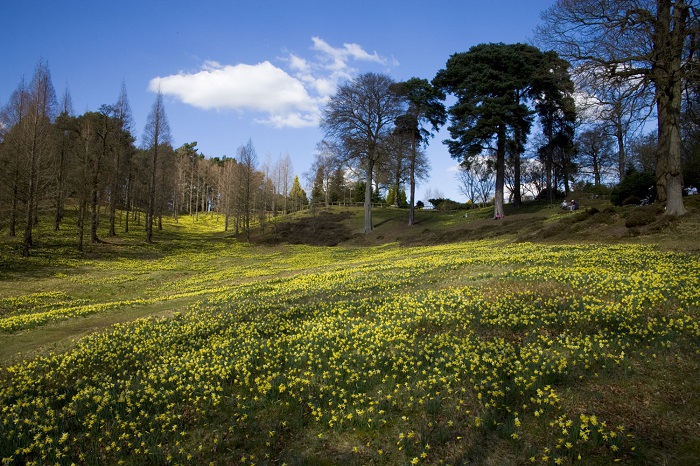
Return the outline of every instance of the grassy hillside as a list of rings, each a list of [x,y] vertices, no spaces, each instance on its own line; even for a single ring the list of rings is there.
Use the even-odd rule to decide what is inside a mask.
[[[584,211],[567,214],[547,205],[528,205],[496,222],[486,210],[454,213],[420,212],[418,226],[405,227],[406,212],[386,209],[375,211],[375,232],[361,236],[361,212],[333,210],[276,220],[249,245],[222,231],[221,221],[211,215],[167,224],[152,246],[142,242],[142,230],[102,242],[81,255],[73,250],[71,232],[39,231],[40,244],[33,258],[19,258],[15,241],[5,238],[0,247],[0,458],[6,464],[383,464],[695,464],[700,452],[696,423],[700,415],[700,260],[697,251],[698,202],[689,198],[690,216],[670,221],[653,209],[610,209],[592,200]]]
[[[581,209],[574,212],[562,211],[558,204],[552,205],[547,202],[529,202],[518,208],[506,204],[506,218],[498,221],[493,220],[493,208],[442,212],[426,210],[416,212],[416,226],[407,227],[408,211],[391,208],[375,209],[373,215],[375,230],[367,235],[362,234],[363,220],[361,209],[348,210],[339,208],[319,209],[312,215],[307,213],[273,223],[265,232],[254,235],[254,241],[265,244],[354,245],[374,245],[395,242],[405,245],[427,245],[496,238],[506,241],[559,243],[576,242],[656,244],[665,249],[689,252],[700,252],[700,244],[695,233],[700,230],[700,196],[684,198],[689,214],[680,218],[673,218],[663,215],[663,209],[656,205],[641,207],[632,206],[614,207],[607,200],[594,198],[579,199]]]

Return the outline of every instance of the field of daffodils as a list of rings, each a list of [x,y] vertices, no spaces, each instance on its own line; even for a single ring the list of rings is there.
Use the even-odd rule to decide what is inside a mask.
[[[0,336],[33,332],[103,313],[118,313],[128,308],[188,300],[187,306],[164,316],[139,319],[86,335],[64,351],[12,360],[0,367],[0,461],[5,465],[174,465],[178,464],[257,465],[620,464],[650,464],[660,457],[647,444],[656,421],[634,409],[642,394],[635,389],[651,367],[663,367],[653,385],[700,361],[700,258],[637,245],[547,245],[479,242],[409,248],[391,245],[364,248],[264,247],[222,242],[150,260],[127,258],[107,261],[66,259],[51,278],[53,289],[21,291],[0,299]],[[77,284],[103,289],[138,285],[141,292],[122,299],[93,300],[67,292]]]

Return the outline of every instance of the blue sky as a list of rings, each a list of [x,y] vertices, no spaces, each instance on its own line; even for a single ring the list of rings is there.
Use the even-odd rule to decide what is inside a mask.
[[[3,42],[0,75],[0,105],[4,105],[23,77],[29,81],[40,58],[48,63],[58,97],[68,88],[77,114],[116,102],[123,82],[125,82],[139,141],[158,86],[164,94],[174,147],[194,141],[205,156],[235,156],[237,148],[252,139],[260,164],[289,153],[296,175],[308,171],[316,145],[324,136],[316,124],[321,108],[338,84],[363,72],[386,73],[399,82],[415,76],[431,80],[453,53],[466,51],[475,44],[490,42],[528,42],[543,10],[554,4],[554,0],[432,0],[279,1],[267,0],[228,1],[94,0],[1,0]],[[423,200],[428,189],[455,200],[466,201],[456,185],[454,161],[441,141],[449,136],[444,128],[432,141],[427,151],[431,165],[430,179],[418,186],[417,197]]]

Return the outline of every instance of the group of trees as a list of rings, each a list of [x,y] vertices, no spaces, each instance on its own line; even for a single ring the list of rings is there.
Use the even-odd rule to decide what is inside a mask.
[[[666,214],[683,215],[682,187],[684,183],[697,183],[700,147],[697,143],[698,61],[698,3],[693,1],[653,0],[595,0],[575,1],[560,0],[543,14],[544,25],[537,29],[538,42],[552,48],[551,52],[542,52],[528,44],[482,44],[452,56],[432,82],[458,98],[449,110],[451,139],[447,142],[451,155],[462,162],[461,182],[473,201],[495,177],[495,216],[502,215],[504,182],[517,205],[522,188],[518,182],[524,178],[530,187],[540,185],[550,198],[560,189],[568,194],[574,175],[599,187],[604,180],[621,182],[632,169],[654,170],[657,199],[666,205]],[[536,116],[541,135],[531,144],[531,175],[523,177],[519,168],[527,136]],[[656,131],[648,134],[643,131],[652,118],[657,119]],[[651,163],[647,154],[651,151],[655,153]]]
[[[666,214],[681,215],[686,212],[682,202],[683,167],[690,182],[700,169],[698,102],[698,2],[683,0],[560,0],[542,15],[546,23],[537,30],[539,42],[552,48],[545,52],[532,45],[494,43],[477,45],[465,52],[453,54],[431,82],[415,78],[403,83],[394,83],[389,76],[367,73],[340,87],[327,105],[321,124],[338,159],[361,169],[365,176],[365,232],[371,230],[372,183],[378,181],[383,166],[394,170],[393,199],[400,199],[401,170],[408,160],[411,195],[409,224],[413,223],[415,175],[418,142],[426,143],[429,135],[423,124],[437,130],[449,118],[447,146],[451,155],[460,161],[462,192],[473,202],[485,203],[493,194],[495,218],[502,218],[506,191],[515,205],[519,205],[524,191],[552,199],[560,189],[567,195],[576,175],[598,186],[613,179],[620,182],[630,170],[629,146],[637,147],[637,167],[643,168],[642,157],[653,144],[657,200],[666,204]],[[658,120],[654,139],[640,131],[652,116]],[[442,103],[448,93],[456,100],[446,111]],[[534,125],[539,126],[539,138],[528,140]],[[524,157],[529,146],[532,157]]]
[[[553,193],[555,160],[565,159],[572,150],[575,119],[575,108],[573,96],[573,84],[569,77],[567,63],[552,52],[543,53],[534,46],[522,44],[478,44],[467,52],[452,55],[443,70],[439,71],[433,81],[435,85],[454,95],[458,100],[449,110],[451,124],[448,128],[452,139],[446,141],[451,155],[460,160],[466,168],[486,157],[491,158],[495,179],[494,216],[499,219],[505,214],[503,209],[507,166],[512,167],[513,201],[518,206],[521,201],[521,160],[533,122],[534,115],[538,116],[542,131],[542,144],[538,149],[545,168],[546,188],[549,193]],[[566,170],[567,164],[559,164]],[[565,181],[567,177],[564,172],[562,177]]]
[[[412,225],[414,221],[415,189],[417,181],[427,175],[428,167],[427,159],[421,150],[422,144],[426,144],[431,134],[426,126],[435,130],[445,122],[444,94],[425,79],[413,78],[404,82],[395,82],[386,74],[366,73],[339,87],[326,106],[321,123],[327,138],[322,144],[327,148],[333,148],[333,156],[337,163],[364,174],[365,233],[372,231],[372,202],[380,184],[383,180],[392,194],[392,202],[398,206],[401,199],[402,186],[408,183],[410,195],[408,224]]]
[[[460,161],[463,192],[473,203],[487,203],[493,195],[495,218],[503,217],[505,194],[518,206],[524,194],[553,198],[560,189],[567,194],[576,175],[597,185],[614,178],[620,183],[631,168],[654,171],[656,198],[666,204],[666,214],[683,215],[682,182],[700,183],[700,96],[697,0],[559,0],[543,14],[544,24],[537,31],[538,42],[552,49],[546,52],[531,44],[480,44],[450,57],[432,80],[414,78],[398,83],[385,74],[365,73],[341,85],[324,108],[320,124],[326,138],[318,144],[313,165],[306,175],[313,203],[365,202],[365,232],[372,230],[372,206],[382,190],[393,205],[409,207],[408,225],[414,224],[415,185],[428,174],[428,162],[423,149],[435,132],[449,120],[447,146],[452,157]],[[147,242],[152,240],[154,228],[161,228],[163,214],[198,216],[199,212],[215,210],[225,215],[225,229],[230,224],[249,235],[252,222],[264,227],[267,215],[297,210],[309,202],[297,176],[292,182],[291,160],[288,155],[260,166],[251,140],[239,148],[235,157],[205,158],[192,142],[174,150],[162,97],[158,92],[138,147],[135,142],[132,117],[124,85],[115,104],[75,116],[68,91],[58,101],[47,64],[40,62],[30,83],[21,82],[0,113],[0,225],[13,237],[23,230],[22,253],[28,255],[34,243],[33,233],[40,209],[53,209],[54,229],[60,229],[68,199],[77,211],[78,248],[82,246],[88,223],[91,242],[99,241],[96,228],[101,217],[109,218],[109,235],[117,235],[117,221],[126,232],[131,222],[144,225]],[[652,117],[657,121],[655,132],[641,131]],[[444,103],[449,93],[455,102],[446,110]],[[533,127],[540,129],[537,137],[530,138]]]
[[[682,198],[683,176],[682,172],[683,148],[681,135],[683,125],[684,101],[691,106],[697,101],[699,59],[697,46],[700,30],[698,14],[699,3],[695,0],[592,0],[576,1],[559,0],[543,16],[546,22],[537,32],[542,43],[556,50],[573,64],[574,70],[591,94],[603,103],[606,111],[602,120],[614,129],[619,147],[621,170],[624,165],[624,133],[646,107],[656,118],[656,138],[655,186],[658,199],[666,204],[666,214],[679,215],[685,213]]]
[[[201,212],[215,211],[225,216],[224,229],[229,230],[231,221],[237,235],[241,230],[249,236],[252,221],[263,225],[269,215],[301,209],[308,201],[297,177],[293,179],[291,158],[287,154],[260,166],[252,140],[237,149],[236,157],[207,158],[197,150],[196,141],[174,149],[162,95],[158,93],[148,116],[140,146],[135,143],[132,114],[124,84],[116,103],[79,115],[73,113],[70,94],[67,90],[59,100],[56,95],[47,63],[40,61],[30,83],[21,82],[0,113],[0,226],[9,236],[17,236],[23,231],[22,254],[28,256],[36,241],[34,232],[41,213],[51,212],[54,231],[63,227],[66,208],[76,209],[77,248],[82,251],[86,237],[92,242],[99,242],[98,224],[107,221],[109,237],[128,230],[135,223],[144,229],[146,242],[153,241],[153,228],[162,229],[162,215],[190,215],[196,219]]]

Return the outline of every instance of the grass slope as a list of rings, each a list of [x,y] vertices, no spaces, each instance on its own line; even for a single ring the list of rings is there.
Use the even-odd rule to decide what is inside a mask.
[[[317,210],[313,215],[308,214],[298,215],[273,224],[262,233],[258,230],[253,236],[253,242],[264,244],[303,244],[327,246],[369,246],[396,242],[403,245],[432,245],[484,239],[501,239],[505,241],[552,243],[618,243],[655,244],[664,249],[695,253],[700,252],[700,244],[696,234],[700,229],[700,196],[684,198],[689,214],[680,218],[673,218],[663,215],[663,209],[655,205],[643,207],[629,206],[614,208],[605,199],[585,198],[580,200],[581,209],[575,212],[562,211],[559,206],[540,201],[527,203],[518,208],[506,204],[506,217],[499,221],[493,220],[493,208],[442,212],[426,210],[416,210],[416,223],[412,228],[407,226],[408,211],[391,208],[375,209],[373,214],[374,230],[367,235],[363,234],[363,213],[361,209],[348,210],[335,207]]]
[[[166,224],[153,246],[142,243],[142,230],[106,240],[80,255],[73,250],[70,232],[39,231],[40,245],[31,259],[17,256],[17,243],[9,238],[0,244],[0,459],[7,464],[500,464],[694,464],[700,454],[696,423],[700,415],[700,264],[695,229],[698,223],[698,203],[689,198],[690,215],[671,222],[654,209],[608,209],[592,200],[585,211],[570,214],[546,205],[528,205],[497,223],[487,210],[454,213],[420,212],[416,227],[405,227],[405,212],[386,209],[375,211],[375,231],[360,236],[361,211],[331,211],[273,222],[250,246],[231,237],[213,215]]]

